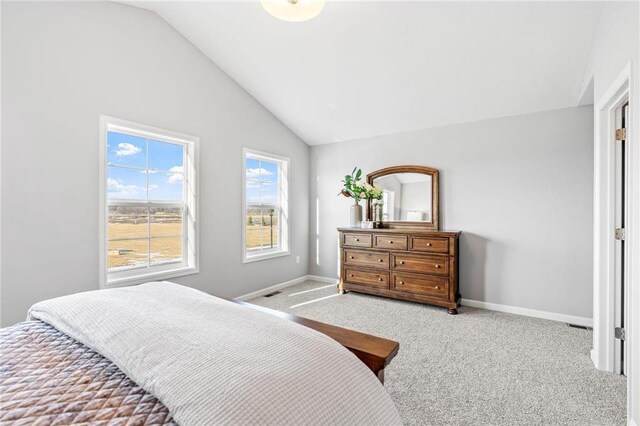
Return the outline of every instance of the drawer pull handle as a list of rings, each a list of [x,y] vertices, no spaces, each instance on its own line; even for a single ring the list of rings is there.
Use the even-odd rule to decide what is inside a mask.
[[[353,277],[355,275],[351,274],[350,273],[350,277]]]
[[[378,281],[383,281],[383,279],[381,278],[379,278]]]
[[[433,287],[437,290],[441,289],[438,287],[440,286],[438,286]]]
[[[435,265],[434,264],[435,268],[440,268],[440,265],[436,264]]]
[[[399,281],[399,284],[402,285],[405,283],[403,281]]]
[[[350,259],[354,259],[354,256],[350,256]]]
[[[393,241],[391,240],[388,241],[389,244],[393,244]]]
[[[431,243],[427,243],[426,245],[427,247],[431,247],[433,245]]]
[[[383,262],[383,259],[378,259],[379,262]]]
[[[356,238],[355,241],[358,242],[361,240],[358,238]]]
[[[400,261],[400,262],[398,263],[402,265],[406,263],[404,261]]]

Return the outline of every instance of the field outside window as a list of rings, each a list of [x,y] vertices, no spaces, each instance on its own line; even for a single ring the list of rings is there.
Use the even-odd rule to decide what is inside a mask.
[[[277,157],[271,157],[267,154],[245,152],[245,211],[244,224],[245,244],[244,251],[245,261],[269,255],[288,252],[287,230],[287,209],[288,203],[287,184],[288,160]]]
[[[153,272],[194,266],[194,243],[187,240],[189,235],[195,235],[195,199],[193,143],[186,141],[172,141],[147,136],[136,128],[127,129],[119,125],[107,126],[106,137],[106,256],[107,282],[137,276],[147,276]]]

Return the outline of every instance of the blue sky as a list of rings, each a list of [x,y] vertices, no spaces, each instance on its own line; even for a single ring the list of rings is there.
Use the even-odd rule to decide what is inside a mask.
[[[247,185],[246,192],[248,204],[255,204],[259,203],[266,204],[278,204],[278,163],[248,158],[247,157],[246,162]]]
[[[108,178],[108,198],[145,200],[182,201],[183,181],[183,147],[179,145],[152,140],[115,132],[108,132],[107,144]]]

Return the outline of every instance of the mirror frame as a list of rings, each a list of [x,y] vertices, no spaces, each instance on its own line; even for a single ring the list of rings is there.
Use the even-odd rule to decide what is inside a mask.
[[[429,175],[432,179],[432,220],[428,222],[423,221],[419,222],[411,221],[385,221],[384,224],[388,224],[388,227],[394,228],[411,227],[416,227],[437,230],[439,229],[439,171],[433,168],[422,166],[407,165],[403,166],[393,166],[377,170],[367,175],[366,179],[368,184],[373,185],[374,179],[388,175],[400,173],[415,173]],[[372,221],[372,199],[367,202],[367,219]]]

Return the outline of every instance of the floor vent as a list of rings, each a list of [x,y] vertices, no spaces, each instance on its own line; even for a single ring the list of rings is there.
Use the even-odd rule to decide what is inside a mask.
[[[573,328],[581,329],[586,330],[592,330],[592,327],[585,326],[579,325],[574,324],[566,323],[567,326]]]
[[[281,293],[281,291],[276,291],[271,293],[270,293],[266,295],[263,296],[265,297],[271,297],[273,296]]]

